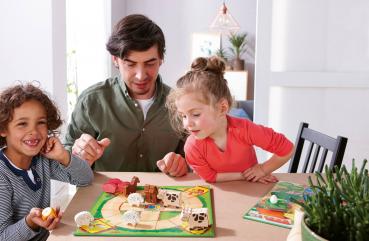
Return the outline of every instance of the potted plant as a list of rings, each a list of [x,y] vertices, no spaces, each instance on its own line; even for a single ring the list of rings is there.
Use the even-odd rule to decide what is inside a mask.
[[[303,207],[305,214],[301,227],[302,229],[302,240],[358,240],[369,240],[369,182],[368,169],[365,168],[367,161],[365,159],[359,171],[355,164],[354,160],[350,174],[344,165],[341,169],[335,168],[332,172],[326,165],[324,178],[320,173],[315,173],[316,180],[315,184],[309,176],[310,195],[306,195],[304,204],[293,199],[293,202],[299,203]]]
[[[231,33],[229,37],[228,38],[231,45],[229,48],[233,56],[233,69],[236,70],[244,70],[244,60],[240,57],[246,52],[247,48],[247,33],[241,33],[239,34],[235,33]]]
[[[232,68],[232,67],[229,62],[229,55],[224,48],[220,47],[220,48],[216,50],[215,55],[222,59],[223,59],[226,64],[226,70],[231,70]]]

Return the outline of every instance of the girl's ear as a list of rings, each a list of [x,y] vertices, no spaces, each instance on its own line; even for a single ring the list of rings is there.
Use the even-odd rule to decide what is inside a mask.
[[[224,98],[222,98],[218,103],[218,109],[220,113],[220,114],[225,115],[228,113],[230,107],[229,106],[228,101]]]
[[[0,136],[5,138],[7,136],[5,131],[0,131]]]

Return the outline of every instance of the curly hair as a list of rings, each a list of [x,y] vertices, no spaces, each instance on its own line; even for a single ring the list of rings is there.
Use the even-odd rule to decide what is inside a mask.
[[[166,106],[168,109],[171,124],[175,131],[182,136],[186,134],[186,131],[183,127],[182,119],[180,117],[177,112],[175,101],[182,96],[189,93],[194,93],[198,94],[199,98],[204,104],[214,105],[224,98],[228,103],[229,107],[233,105],[233,100],[226,79],[224,79],[225,64],[223,60],[215,56],[207,58],[201,57],[194,60],[191,65],[191,70],[187,72],[184,76],[180,77],[176,84],[176,89],[173,89],[168,96],[166,102]]]
[[[0,97],[0,131],[5,131],[9,123],[13,120],[14,109],[18,108],[24,103],[30,100],[35,100],[41,103],[44,107],[46,112],[47,118],[47,126],[49,135],[55,135],[62,122],[59,111],[54,103],[48,96],[48,95],[39,88],[32,84],[28,83],[26,84],[21,84],[10,87],[1,92]],[[0,147],[6,146],[6,141],[4,137],[0,137]]]

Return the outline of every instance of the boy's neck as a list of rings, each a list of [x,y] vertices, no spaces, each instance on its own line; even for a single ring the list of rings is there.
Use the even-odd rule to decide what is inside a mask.
[[[28,170],[30,168],[32,160],[32,157],[25,156],[14,152],[14,153],[10,150],[8,148],[4,148],[6,149],[3,149],[3,152],[10,162],[15,166],[19,168],[24,170]]]

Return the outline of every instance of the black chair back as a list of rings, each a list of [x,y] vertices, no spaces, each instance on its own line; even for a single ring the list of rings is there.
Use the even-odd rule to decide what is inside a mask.
[[[295,145],[295,151],[290,164],[288,173],[296,173],[298,170],[304,145],[306,141],[310,142],[306,154],[301,173],[312,173],[316,171],[322,172],[326,163],[331,169],[335,166],[341,167],[342,162],[348,139],[346,137],[338,136],[337,138],[333,138],[327,135],[314,130],[308,128],[309,124],[302,122],[300,125]],[[327,164],[326,162],[327,156],[328,151],[332,152],[331,160]],[[318,159],[321,148],[323,151],[321,154],[318,163]],[[312,156],[312,154],[314,148],[314,152]],[[308,169],[310,163],[310,167],[308,171]],[[316,168],[317,163],[318,167]]]

